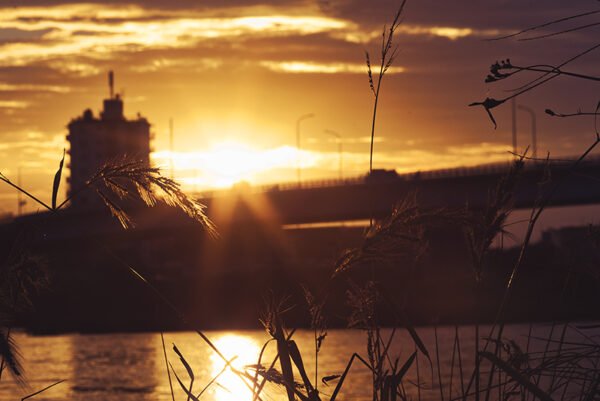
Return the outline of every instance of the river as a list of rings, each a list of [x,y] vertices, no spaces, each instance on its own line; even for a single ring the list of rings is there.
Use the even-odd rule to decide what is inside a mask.
[[[17,332],[15,338],[22,356],[28,385],[20,388],[5,371],[0,384],[0,400],[15,400],[60,380],[65,381],[31,399],[50,401],[166,401],[172,400],[160,333],[113,334],[91,335],[71,334],[51,336],[34,336]],[[445,388],[449,388],[451,372],[453,383],[453,396],[460,388],[457,354],[452,368],[455,327],[437,328],[438,347],[436,351],[434,329],[429,327],[417,329],[434,361],[432,366],[422,354],[418,358],[422,386],[421,399],[440,400],[435,359],[436,352],[440,354],[441,378]],[[194,393],[198,394],[207,383],[224,368],[224,361],[194,332],[164,333],[168,359],[183,382],[187,385],[189,381],[186,371],[171,347],[175,344],[190,364],[195,376]],[[357,330],[330,330],[318,356],[319,390],[327,400],[336,383],[325,385],[319,380],[324,376],[342,373],[352,354],[356,352],[367,358],[365,333]],[[247,365],[256,364],[261,347],[269,338],[265,331],[211,331],[206,334],[227,359],[236,357],[232,364],[239,369]],[[210,401],[251,401],[251,392],[238,376],[226,369],[216,382],[200,398]],[[371,400],[371,376],[367,368],[359,364],[354,364],[338,398],[344,400]],[[463,372],[471,372],[473,367],[475,333],[473,325],[458,328]],[[296,332],[293,337],[300,348],[309,377],[314,383],[314,339],[312,331],[302,330]],[[399,357],[400,365],[414,352],[415,346],[406,330],[400,330],[394,335],[390,355]],[[522,349],[526,348],[529,325],[512,325],[505,328],[504,338],[514,340]],[[263,400],[285,400],[285,391],[274,385],[269,385],[261,395]],[[415,363],[406,378],[406,391],[413,399],[417,399],[416,386],[407,383],[417,381]],[[276,353],[275,343],[271,341],[263,358],[263,364],[268,365]],[[546,337],[552,328],[548,325],[535,325],[532,335]],[[186,396],[172,374],[172,382],[176,400],[187,400]],[[480,336],[483,340],[489,332],[489,327],[480,327]],[[391,330],[384,330],[384,337],[389,337]],[[558,336],[559,328],[553,332]],[[464,373],[465,381],[469,373]]]

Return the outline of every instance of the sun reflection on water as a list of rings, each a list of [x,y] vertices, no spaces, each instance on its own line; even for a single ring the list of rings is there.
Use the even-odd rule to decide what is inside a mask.
[[[235,370],[242,371],[245,365],[256,364],[260,351],[260,347],[256,341],[247,336],[232,333],[228,333],[214,340],[214,344],[223,354],[226,358],[230,360],[235,357],[231,364]],[[252,400],[252,392],[239,376],[234,373],[231,368],[227,368],[219,377],[214,388],[214,399],[218,401],[248,401]],[[219,374],[225,366],[225,362],[217,354],[212,354],[210,358],[211,362],[211,373],[213,378]]]

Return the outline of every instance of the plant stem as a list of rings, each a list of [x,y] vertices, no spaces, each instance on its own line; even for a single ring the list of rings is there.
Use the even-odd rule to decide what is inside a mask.
[[[0,180],[6,183],[36,202],[37,203],[49,210],[53,210],[51,207],[44,202],[27,191],[19,186],[14,184],[8,179],[3,176],[0,176]]]

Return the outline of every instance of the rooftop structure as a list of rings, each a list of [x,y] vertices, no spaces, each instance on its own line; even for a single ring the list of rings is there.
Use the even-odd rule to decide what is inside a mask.
[[[93,174],[107,163],[125,160],[134,160],[149,164],[150,142],[150,124],[146,119],[138,115],[137,119],[127,119],[124,115],[123,101],[119,94],[114,94],[114,76],[111,70],[108,75],[109,85],[109,97],[103,101],[103,109],[100,113],[99,117],[95,117],[91,109],[86,109],[81,116],[74,118],[68,125],[69,132],[67,139],[70,144],[70,162],[69,195],[83,187]],[[92,191],[82,191],[72,201],[71,206],[80,209],[93,209],[100,205],[100,198]]]

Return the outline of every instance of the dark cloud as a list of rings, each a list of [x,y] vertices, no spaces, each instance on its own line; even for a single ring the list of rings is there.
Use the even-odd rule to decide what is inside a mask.
[[[79,0],[28,0],[26,6],[55,6],[67,4],[79,4],[83,3],[92,4],[101,4],[119,6],[126,4],[137,5],[146,8],[152,8],[172,10],[193,9],[193,10],[220,9],[225,9],[233,7],[272,6],[294,6],[303,5],[311,2],[311,0],[264,0],[260,1],[250,0],[229,0],[225,1],[219,0],[205,0],[201,1],[195,0],[129,0],[125,2],[121,0],[87,0],[83,1]],[[11,7],[18,7],[24,5],[22,1],[16,0],[6,0],[4,4]]]
[[[0,45],[10,43],[12,43],[38,41],[46,34],[53,31],[52,29],[27,30],[12,28],[0,28]]]
[[[570,1],[554,0],[547,0],[543,2],[528,0],[483,1],[475,0],[444,1],[439,0],[421,0],[417,1],[407,1],[403,20],[408,23],[448,26],[465,26],[482,29],[489,28],[505,28],[519,30],[526,27],[586,11],[598,9],[598,1],[588,0],[574,0]],[[400,2],[399,0],[380,0],[373,2],[358,0],[331,0],[329,9],[333,15],[354,20],[371,25],[380,26],[392,18]]]

